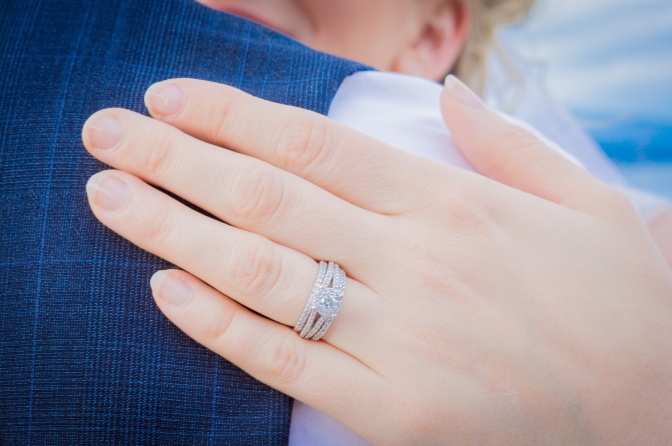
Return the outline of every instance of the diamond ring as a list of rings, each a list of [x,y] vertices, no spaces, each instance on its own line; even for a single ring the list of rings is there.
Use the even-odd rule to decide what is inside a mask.
[[[301,337],[317,341],[324,335],[337,315],[340,309],[345,287],[346,275],[337,263],[331,262],[320,261],[317,277],[312,291],[303,312],[294,328]]]

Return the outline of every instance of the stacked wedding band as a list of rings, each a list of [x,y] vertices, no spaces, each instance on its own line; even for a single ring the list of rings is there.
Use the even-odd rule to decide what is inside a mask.
[[[346,278],[345,272],[334,262],[330,262],[320,261],[316,280],[305,308],[294,329],[301,337],[317,341],[324,335],[333,321],[339,311],[344,293]]]

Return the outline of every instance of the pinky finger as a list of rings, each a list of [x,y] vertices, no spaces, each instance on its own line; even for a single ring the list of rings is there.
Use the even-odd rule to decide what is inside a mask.
[[[156,303],[167,318],[194,340],[233,363],[260,381],[333,417],[356,430],[363,415],[373,410],[372,403],[379,399],[380,395],[373,394],[379,387],[379,375],[355,358],[323,341],[317,342],[303,339],[289,327],[277,323],[255,313],[212,288],[188,273],[180,270],[168,270],[155,273],[150,283]]]

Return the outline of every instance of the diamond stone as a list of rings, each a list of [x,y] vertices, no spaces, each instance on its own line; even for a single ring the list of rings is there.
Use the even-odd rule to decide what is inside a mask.
[[[323,288],[318,293],[316,297],[317,303],[317,309],[322,316],[329,317],[335,316],[340,308],[342,297],[341,293],[339,291],[332,288]]]

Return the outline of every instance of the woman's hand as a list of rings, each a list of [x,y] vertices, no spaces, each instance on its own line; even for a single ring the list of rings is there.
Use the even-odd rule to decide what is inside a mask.
[[[663,444],[672,439],[672,279],[625,197],[596,180],[535,137],[486,108],[468,89],[452,80],[441,99],[444,117],[460,148],[482,175],[408,155],[310,112],[262,101],[229,87],[196,80],[174,79],[151,88],[146,99],[155,120],[123,109],[104,110],[89,118],[82,137],[93,156],[117,169],[96,174],[87,185],[92,210],[102,223],[139,246],[185,269],[158,272],[151,281],[158,308],[189,336],[264,382],[332,416],[375,444]],[[338,261],[348,275],[342,310],[321,342],[307,341],[291,330],[304,308],[319,268],[314,259]],[[225,221],[229,226],[190,209],[147,183],[169,190]]]

